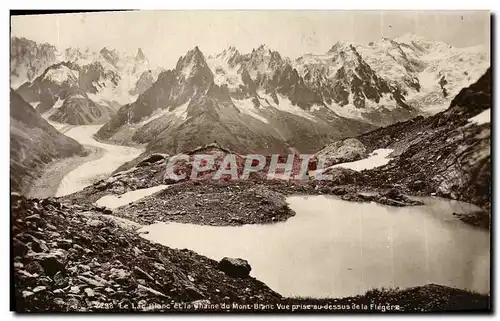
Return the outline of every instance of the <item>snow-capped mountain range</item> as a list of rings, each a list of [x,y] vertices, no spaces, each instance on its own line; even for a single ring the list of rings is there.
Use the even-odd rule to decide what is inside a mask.
[[[279,52],[262,45],[248,53],[240,53],[235,47],[230,47],[215,55],[205,56],[198,46],[179,59],[173,70],[150,70],[146,57],[140,48],[135,56],[128,56],[104,47],[99,53],[72,48],[56,53],[56,61],[65,61],[49,67],[37,77],[19,87],[17,91],[41,112],[48,112],[52,120],[75,123],[101,122],[111,118],[99,131],[98,137],[124,144],[146,143],[151,151],[174,152],[193,148],[216,140],[236,150],[252,151],[296,147],[301,151],[316,150],[332,140],[361,133],[370,129],[445,109],[460,89],[477,80],[490,65],[488,52],[483,47],[456,48],[441,42],[428,41],[412,34],[391,39],[384,38],[367,44],[336,42],[326,53],[318,54],[307,53],[296,59],[284,58]]]
[[[150,151],[172,153],[196,147],[216,140],[226,146],[241,151],[283,150],[288,145],[302,152],[317,150],[324,144],[341,137],[355,135],[373,128],[412,118],[418,115],[445,109],[454,95],[462,88],[480,77],[489,66],[488,53],[480,48],[454,48],[441,42],[432,42],[411,35],[393,39],[384,39],[364,45],[337,42],[325,54],[306,54],[294,60],[284,57],[280,53],[262,45],[248,53],[241,53],[232,46],[215,55],[205,56],[197,46],[178,60],[176,68],[161,74],[156,82],[133,103],[123,106],[109,123],[104,125],[98,133],[98,137],[124,144],[145,143]]]
[[[11,44],[13,48],[12,55],[17,57],[11,59],[11,83],[13,88],[18,85],[17,92],[38,110],[51,120],[75,124],[102,123],[107,121],[116,111],[120,107],[135,100],[138,95],[155,81],[162,69],[151,70],[147,59],[139,47],[135,55],[131,56],[105,47],[98,52],[93,52],[88,49],[70,48],[60,51],[47,44],[38,44],[23,38],[13,38]],[[40,56],[51,58],[44,63],[36,63]]]

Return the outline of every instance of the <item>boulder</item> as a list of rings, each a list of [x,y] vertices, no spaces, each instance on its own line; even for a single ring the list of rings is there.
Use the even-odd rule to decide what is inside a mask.
[[[357,139],[353,138],[349,138],[344,140],[335,142],[326,146],[320,151],[316,154],[316,158],[324,158],[325,162],[324,166],[329,168],[329,166],[341,163],[350,162],[365,158],[368,156],[367,150],[363,143]]]
[[[385,205],[396,206],[406,206],[423,205],[424,203],[420,201],[416,200],[413,200],[407,197],[401,193],[396,189],[393,188],[381,195],[379,195],[374,197],[374,201]]]
[[[389,190],[384,194],[382,195],[390,199],[400,200],[403,199],[403,195],[396,189],[393,188]]]
[[[226,275],[237,278],[244,278],[248,277],[251,270],[251,267],[247,261],[243,259],[239,258],[231,258],[225,257],[218,263],[218,269],[224,272]]]
[[[54,250],[48,253],[34,253],[29,256],[33,257],[35,260],[39,261],[44,271],[49,277],[53,277],[59,272],[65,272],[65,266],[67,255],[65,251],[58,249],[59,250]]]

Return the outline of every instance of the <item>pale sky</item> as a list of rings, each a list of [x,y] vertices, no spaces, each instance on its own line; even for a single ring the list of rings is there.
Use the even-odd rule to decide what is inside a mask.
[[[197,45],[205,55],[218,53],[230,46],[236,47],[240,52],[245,53],[263,44],[293,59],[307,52],[324,53],[336,42],[340,40],[365,43],[378,40],[382,37],[392,38],[407,33],[412,33],[430,40],[439,40],[458,47],[477,45],[485,45],[489,50],[490,40],[490,13],[485,11],[286,11],[137,11],[133,12],[109,12],[97,13],[18,16],[11,17],[11,25],[12,35],[26,38],[40,42],[48,42],[61,49],[69,47],[89,48],[94,51],[99,51],[102,47],[114,48],[134,54],[140,46],[153,66],[161,66],[167,69],[174,68],[179,57]]]

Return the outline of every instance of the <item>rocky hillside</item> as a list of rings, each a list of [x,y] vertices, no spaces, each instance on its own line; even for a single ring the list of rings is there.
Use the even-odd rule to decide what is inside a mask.
[[[150,304],[154,310],[167,311],[174,308],[165,308],[167,304],[193,303],[197,300],[204,299],[212,303],[231,302],[279,302],[280,296],[262,283],[252,278],[232,278],[219,271],[216,262],[187,250],[176,250],[152,243],[142,238],[134,231],[141,226],[113,216],[90,212],[79,212],[50,200],[30,200],[12,195],[13,222],[13,240],[16,292],[16,311],[145,311]]]
[[[26,102],[14,91],[11,88],[10,97],[10,167],[11,189],[14,191],[25,192],[33,180],[38,177],[43,170],[44,166],[54,160],[75,155],[85,155],[84,148],[74,140],[63,135],[48,123]]]
[[[452,101],[448,109],[433,116],[425,118],[421,116],[406,122],[402,122],[361,135],[354,142],[337,142],[328,146],[319,153],[329,156],[332,164],[342,161],[351,161],[363,158],[363,155],[376,149],[385,148],[394,150],[391,155],[392,159],[387,165],[358,173],[355,178],[356,184],[381,188],[396,188],[413,194],[436,195],[464,201],[480,205],[489,211],[491,207],[491,132],[490,115],[492,106],[491,85],[491,68],[471,86],[462,89]]]
[[[56,47],[47,43],[37,43],[34,41],[24,38],[12,37],[10,44],[10,82],[12,88],[17,89],[22,84],[27,81],[32,81],[42,73],[43,73],[46,68],[57,62],[57,51]]]

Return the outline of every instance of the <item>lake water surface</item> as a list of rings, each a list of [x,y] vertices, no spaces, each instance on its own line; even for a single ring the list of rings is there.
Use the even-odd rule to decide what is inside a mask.
[[[357,203],[344,201],[332,196],[294,196],[286,199],[297,215],[284,222],[261,225],[246,225],[235,227],[220,227],[175,223],[160,223],[144,227],[141,231],[149,231],[144,238],[175,248],[186,248],[216,260],[225,256],[245,258],[252,267],[251,275],[262,281],[274,290],[285,296],[340,297],[362,294],[371,288],[392,287],[403,288],[431,283],[446,285],[485,293],[489,292],[489,273],[490,241],[488,232],[466,225],[453,216],[453,211],[462,213],[478,210],[476,206],[460,202],[435,198],[420,198],[427,205],[401,208],[381,205],[374,203]]]

